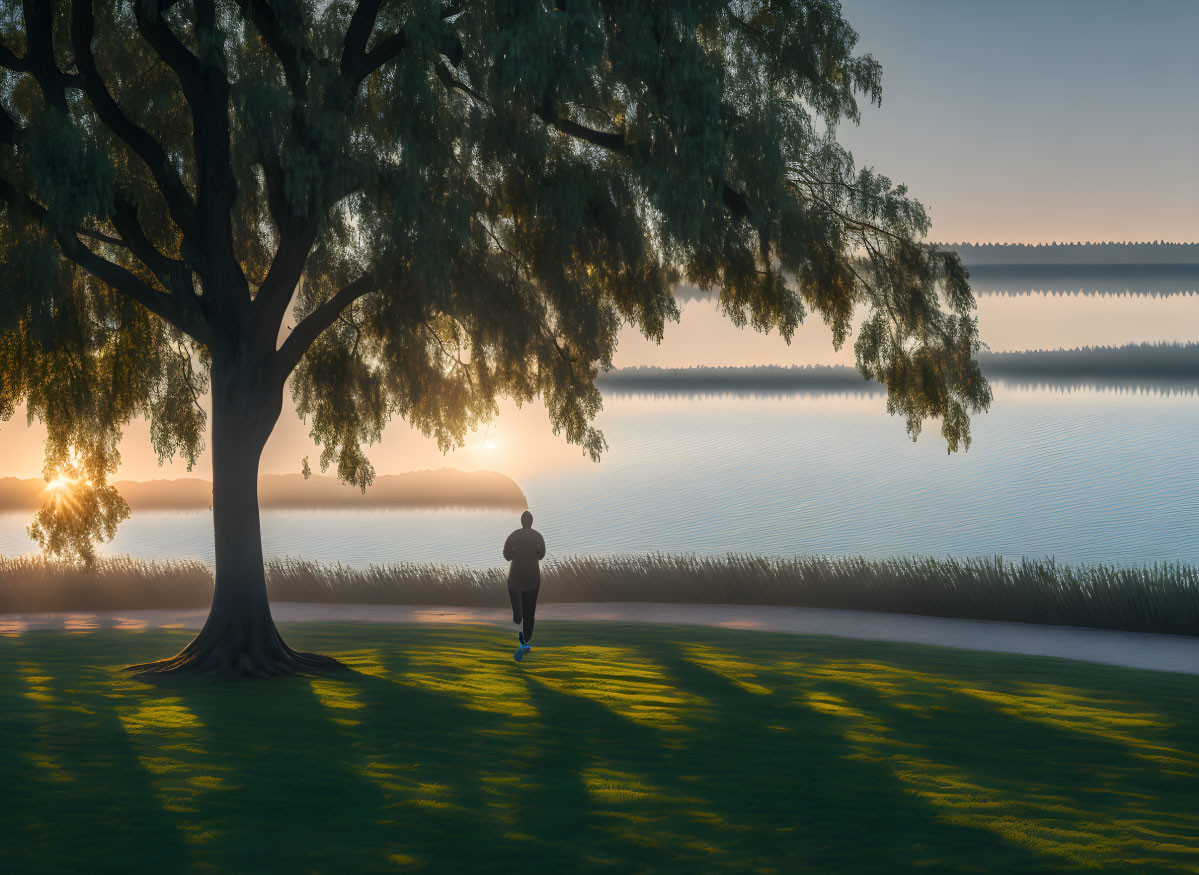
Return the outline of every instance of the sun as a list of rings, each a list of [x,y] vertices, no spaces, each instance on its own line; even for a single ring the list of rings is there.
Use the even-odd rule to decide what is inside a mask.
[[[71,476],[67,473],[59,472],[50,480],[46,484],[42,492],[57,505],[74,505],[78,502],[80,489],[91,485],[91,480],[75,476]]]
[[[69,489],[76,483],[75,479],[60,475],[48,482],[43,491],[54,492]]]

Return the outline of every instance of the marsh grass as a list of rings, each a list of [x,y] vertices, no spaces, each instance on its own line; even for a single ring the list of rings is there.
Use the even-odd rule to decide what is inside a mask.
[[[1035,560],[897,558],[882,560],[816,557],[781,558],[746,555],[708,557],[656,554],[618,557],[568,558],[544,564],[544,602],[644,602],[782,605],[876,611],[1190,635],[1199,635],[1199,575],[1194,567],[1177,563],[1137,567],[1075,566]],[[93,568],[65,565],[34,557],[0,558],[0,612],[206,607],[211,599],[212,577],[209,567],[197,561],[149,562],[126,557],[100,559]],[[503,568],[478,570],[452,565],[404,564],[355,568],[282,558],[267,563],[268,584],[272,600],[325,603],[489,605],[505,605]]]
[[[212,570],[202,562],[192,560],[170,561],[145,561],[126,556],[98,558],[92,566],[54,560],[36,555],[0,556],[0,612],[9,613],[36,611],[113,610],[145,608],[185,608],[206,606],[211,602],[213,583]]]

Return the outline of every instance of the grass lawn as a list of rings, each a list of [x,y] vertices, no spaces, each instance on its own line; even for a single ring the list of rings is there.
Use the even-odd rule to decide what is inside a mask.
[[[729,630],[539,623],[537,645],[523,666],[512,663],[512,634],[482,626],[299,625],[284,629],[292,645],[338,654],[358,671],[338,677],[152,686],[124,676],[118,665],[167,655],[191,637],[184,631],[33,632],[0,637],[0,871],[213,871],[354,872],[410,867],[436,871],[779,871],[825,868],[836,871],[1053,871],[1100,867],[1141,871],[1199,871],[1199,686],[1195,678],[1036,658]]]

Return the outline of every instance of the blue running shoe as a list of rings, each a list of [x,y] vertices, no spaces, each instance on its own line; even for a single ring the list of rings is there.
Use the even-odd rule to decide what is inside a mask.
[[[518,647],[513,655],[513,659],[518,663],[522,661],[527,651],[527,649],[523,644]]]
[[[518,631],[518,641],[520,645],[524,646],[526,642],[524,636],[523,631]]]

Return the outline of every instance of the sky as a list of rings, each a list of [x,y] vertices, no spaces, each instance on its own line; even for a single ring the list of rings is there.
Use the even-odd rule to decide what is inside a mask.
[[[864,108],[861,126],[842,125],[837,134],[861,164],[872,166],[896,181],[904,181],[933,217],[932,239],[947,242],[1029,242],[1127,240],[1199,241],[1199,174],[1195,160],[1199,128],[1199,1],[1187,0],[842,0],[844,16],[860,35],[859,50],[873,55],[883,65],[883,106]]]
[[[1005,0],[843,0],[844,14],[861,35],[860,47],[883,64],[883,107],[864,106],[861,127],[843,125],[838,135],[859,160],[908,185],[933,216],[932,239],[950,242],[1023,242],[1129,240],[1199,241],[1199,176],[1193,161],[1199,137],[1199,0]],[[1199,323],[1199,299],[1043,299],[1034,314],[1027,299],[981,298],[980,336],[995,349],[1195,339],[1187,329]],[[688,304],[681,324],[669,326],[661,347],[627,331],[622,335],[616,366],[852,363],[852,343],[836,353],[828,330],[817,321],[803,325],[794,344],[734,327],[708,301]],[[518,411],[506,403],[496,424],[468,438],[467,446],[448,456],[398,421],[369,454],[380,473],[439,467],[492,468],[519,478],[530,465],[583,465],[580,451],[551,434],[543,408],[535,404]],[[0,476],[41,476],[43,428],[26,428],[22,411],[0,427]],[[317,451],[288,403],[263,459],[263,473],[297,472],[306,454],[316,468]],[[150,448],[148,424],[135,421],[127,430],[119,479],[189,476],[179,460],[160,467]],[[190,476],[209,476],[211,462],[206,454]]]

